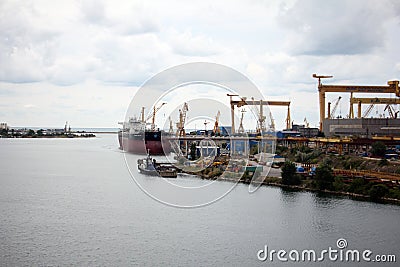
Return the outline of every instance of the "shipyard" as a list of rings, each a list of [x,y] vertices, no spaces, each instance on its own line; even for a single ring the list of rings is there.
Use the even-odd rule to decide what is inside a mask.
[[[399,50],[400,0],[333,1],[301,0],[190,1],[174,0],[90,0],[32,1],[0,0],[0,7],[0,266],[288,266],[289,261],[298,266],[399,266],[400,252],[400,55]]]
[[[291,101],[283,100],[266,100],[235,94],[226,93],[226,101],[230,111],[230,125],[220,125],[221,111],[216,111],[213,118],[197,122],[203,125],[203,129],[187,129],[187,119],[191,107],[187,101],[180,105],[175,123],[170,115],[161,129],[155,123],[157,114],[164,106],[168,106],[167,102],[155,104],[146,115],[146,107],[141,107],[140,114],[128,118],[126,122],[121,122],[122,128],[118,134],[120,148],[129,153],[147,155],[148,159],[141,159],[140,162],[148,162],[147,169],[137,166],[141,171],[156,175],[159,168],[168,168],[175,178],[176,172],[197,175],[203,179],[251,183],[255,181],[259,184],[293,187],[299,189],[314,190],[347,195],[381,201],[397,202],[400,198],[400,163],[399,159],[400,147],[400,124],[399,111],[397,106],[400,102],[399,80],[388,81],[386,85],[350,85],[327,84],[323,81],[334,76],[313,74],[312,78],[317,79],[316,93],[319,97],[319,127],[311,127],[306,117],[300,125],[291,120],[291,112],[296,112],[296,107],[291,106]],[[272,106],[280,107],[286,113],[285,128],[281,130],[276,129],[274,117],[268,107]],[[346,95],[349,100],[349,110],[347,115],[336,115],[339,105]],[[252,113],[256,127],[252,129],[245,129],[245,112]],[[167,155],[168,162],[152,164],[151,156]],[[373,116],[371,110],[382,104],[384,113]],[[341,93],[334,101],[326,103],[326,97],[331,93]],[[380,97],[385,94],[390,97]]]

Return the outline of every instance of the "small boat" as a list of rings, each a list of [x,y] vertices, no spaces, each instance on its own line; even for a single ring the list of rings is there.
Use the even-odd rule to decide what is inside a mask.
[[[142,159],[138,159],[137,164],[138,162],[138,168],[139,172],[146,175],[155,176],[160,176],[164,178],[176,178],[177,176],[177,169],[173,165],[164,163],[157,163],[155,159],[152,159],[150,155],[148,154],[146,158]]]

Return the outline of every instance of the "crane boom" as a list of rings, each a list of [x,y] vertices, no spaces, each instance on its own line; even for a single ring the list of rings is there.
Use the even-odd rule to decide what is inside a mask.
[[[146,119],[147,122],[149,120],[152,119],[151,126],[151,130],[154,131],[155,129],[155,121],[156,113],[167,103],[161,103],[161,105],[156,108],[156,106],[153,107],[153,111],[152,114],[149,115]]]
[[[388,111],[390,118],[394,119],[398,117],[397,116],[399,112],[400,111],[395,111],[393,107],[389,104],[387,104],[384,110],[384,111],[388,110]]]
[[[331,112],[330,113],[329,115],[328,113],[329,118],[334,118],[334,116],[338,106],[341,99],[341,96],[339,96],[336,100],[334,104],[334,106]]]
[[[363,114],[363,116],[364,118],[368,116],[374,107],[376,105],[373,103],[371,103],[368,107]]]

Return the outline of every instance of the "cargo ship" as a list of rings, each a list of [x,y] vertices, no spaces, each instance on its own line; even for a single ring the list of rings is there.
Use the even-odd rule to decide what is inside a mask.
[[[151,129],[146,129],[146,123],[136,118],[130,118],[128,122],[122,123],[123,127],[118,133],[119,144],[121,149],[128,152],[136,154],[145,154],[149,153],[151,155],[163,155],[167,154],[171,152],[171,145],[168,140],[168,133],[165,132],[158,129],[155,130]]]

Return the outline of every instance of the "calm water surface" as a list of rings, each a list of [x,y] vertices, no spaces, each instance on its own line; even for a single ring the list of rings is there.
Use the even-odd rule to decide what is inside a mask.
[[[257,252],[266,245],[271,249],[299,250],[310,249],[320,251],[329,247],[336,248],[336,239],[343,238],[347,239],[349,249],[370,249],[376,254],[395,254],[400,261],[400,206],[378,204],[333,197],[319,196],[313,193],[301,192],[286,192],[278,188],[262,187],[254,194],[249,194],[247,186],[239,185],[223,199],[206,207],[194,209],[182,209],[170,207],[153,200],[141,191],[131,178],[124,161],[124,154],[118,150],[117,136],[113,134],[104,134],[92,139],[0,139],[0,266],[46,266],[50,265],[109,266],[269,266],[284,264],[276,260],[261,262],[257,259]],[[209,182],[193,177],[179,177],[176,182],[189,185],[201,185]],[[341,266],[345,263],[324,261],[317,263],[297,263],[294,265]],[[216,186],[222,189],[229,189],[233,184],[219,181]],[[162,187],[161,179],[148,179],[148,183]],[[389,263],[378,265],[372,263],[368,266],[397,266]],[[365,261],[351,265],[366,266]]]

